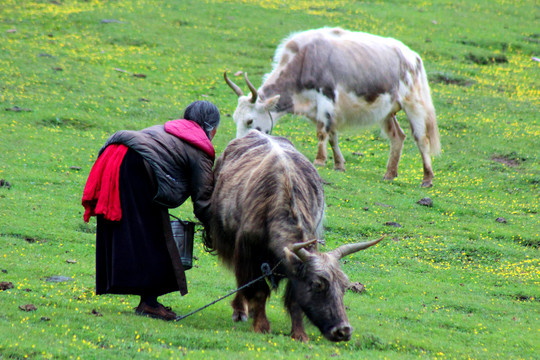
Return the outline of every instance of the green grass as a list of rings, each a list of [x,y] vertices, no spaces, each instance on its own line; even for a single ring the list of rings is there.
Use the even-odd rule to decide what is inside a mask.
[[[12,185],[0,187],[0,281],[13,282],[14,288],[0,291],[0,359],[184,358],[195,359],[337,359],[380,358],[405,359],[537,359],[540,322],[540,224],[538,216],[540,172],[539,63],[530,59],[539,55],[538,5],[533,1],[376,1],[372,2],[215,0],[211,1],[4,1],[0,5],[0,177]],[[315,326],[307,325],[310,344],[296,343],[289,338],[290,322],[282,306],[281,291],[273,295],[267,308],[273,331],[267,335],[254,334],[248,324],[232,324],[228,299],[176,324],[134,316],[137,296],[94,295],[95,220],[84,224],[80,202],[84,185],[99,148],[112,132],[122,129],[139,129],[181,116],[184,107],[195,99],[207,99],[219,105],[223,120],[214,144],[219,155],[236,132],[231,118],[237,98],[222,80],[223,71],[247,71],[256,87],[271,68],[273,52],[280,40],[291,32],[324,26],[338,26],[398,38],[422,56],[430,79],[443,144],[443,155],[434,159],[434,188],[421,189],[422,165],[411,135],[406,139],[398,178],[391,183],[382,180],[390,146],[377,129],[347,130],[341,136],[341,148],[347,162],[347,173],[333,172],[331,162],[318,170],[327,183],[326,248],[387,234],[384,243],[341,261],[351,281],[365,284],[367,291],[360,295],[348,291],[344,299],[355,333],[348,343],[333,344],[322,338]],[[161,298],[181,315],[216,299],[234,288],[234,277],[212,256],[204,252],[197,234],[196,266],[187,272],[190,292],[186,298],[174,293]],[[289,137],[301,152],[314,159],[317,141],[313,125],[301,117],[284,116],[273,133]],[[172,212],[193,220],[190,203]],[[72,280],[58,284],[45,280],[58,274]],[[423,196],[433,199],[433,208],[416,204]],[[29,303],[38,310],[26,313],[18,308]],[[397,116],[408,134],[405,116]],[[398,222],[402,227],[389,227],[386,222]]]

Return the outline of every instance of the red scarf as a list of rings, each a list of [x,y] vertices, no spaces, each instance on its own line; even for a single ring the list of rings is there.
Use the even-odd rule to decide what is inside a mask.
[[[120,221],[122,214],[119,189],[119,182],[120,166],[125,155],[128,149],[125,145],[119,144],[113,144],[108,146],[98,158],[92,168],[83,193],[82,204],[85,208],[84,221],[88,223],[91,216],[104,215],[104,218],[111,221]]]

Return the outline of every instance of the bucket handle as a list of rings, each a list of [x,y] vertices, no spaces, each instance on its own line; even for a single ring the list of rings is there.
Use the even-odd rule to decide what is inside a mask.
[[[195,225],[202,225],[202,223],[198,222],[194,222],[187,220],[182,220],[176,216],[169,213],[169,217],[170,216],[183,223],[193,223]]]

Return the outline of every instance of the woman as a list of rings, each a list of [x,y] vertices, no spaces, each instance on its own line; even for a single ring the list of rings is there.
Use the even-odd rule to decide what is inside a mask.
[[[183,119],[170,121],[138,131],[119,131],[110,137],[100,151],[99,156],[91,171],[84,190],[82,203],[85,208],[84,220],[88,223],[90,216],[97,216],[96,251],[96,294],[133,294],[141,296],[140,303],[136,309],[137,314],[168,320],[174,320],[177,314],[157,301],[159,296],[178,290],[184,296],[187,292],[187,283],[179,255],[173,244],[171,228],[167,209],[180,206],[191,196],[195,215],[204,225],[208,224],[210,199],[213,187],[213,176],[212,169],[215,157],[214,147],[211,142],[216,132],[220,119],[219,111],[215,105],[206,101],[195,101],[186,108]]]

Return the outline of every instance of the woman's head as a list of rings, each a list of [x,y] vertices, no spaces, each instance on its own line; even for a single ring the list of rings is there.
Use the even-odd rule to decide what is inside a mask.
[[[183,118],[187,120],[193,121],[200,125],[210,139],[212,138],[213,131],[216,130],[219,125],[220,119],[220,114],[218,109],[213,103],[206,101],[195,101],[186,107]]]

